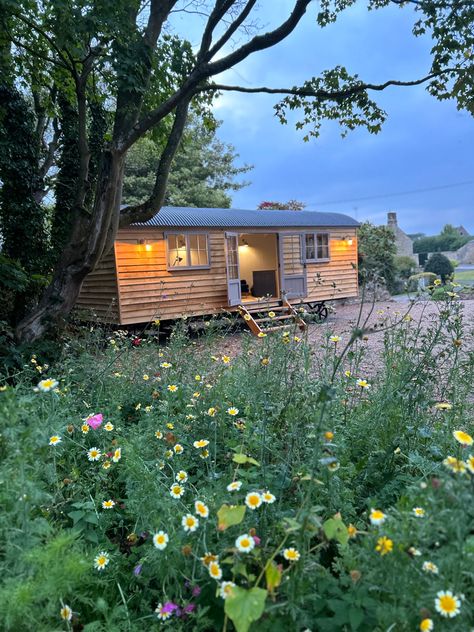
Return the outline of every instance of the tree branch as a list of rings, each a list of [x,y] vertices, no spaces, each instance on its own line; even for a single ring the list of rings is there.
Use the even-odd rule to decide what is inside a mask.
[[[165,147],[162,153],[156,174],[154,189],[149,199],[139,205],[129,206],[123,209],[120,216],[120,226],[126,226],[133,222],[144,222],[148,220],[160,209],[164,202],[169,173],[183,134],[186,123],[191,96],[179,103],[176,109],[174,122]]]
[[[227,30],[221,37],[212,47],[209,52],[208,59],[211,59],[231,38],[234,34],[240,27],[250,14],[252,10],[256,4],[257,0],[249,0],[247,4],[242,11],[238,17],[232,22]]]
[[[202,36],[200,48],[197,57],[198,64],[211,58],[209,55],[209,50],[212,43],[212,37],[214,29],[215,29],[220,21],[235,2],[235,0],[217,0],[215,5],[209,17]]]
[[[313,90],[306,88],[281,88],[259,87],[250,88],[241,86],[237,86],[217,84],[212,84],[200,87],[197,91],[233,91],[252,94],[257,93],[291,95],[306,97],[312,97],[320,99],[337,99],[349,97],[353,95],[367,90],[378,91],[382,91],[391,86],[414,86],[422,84],[432,79],[448,73],[457,72],[464,72],[463,69],[450,68],[438,72],[432,73],[420,79],[409,81],[389,80],[381,84],[361,83],[344,90],[331,91],[321,90]]]

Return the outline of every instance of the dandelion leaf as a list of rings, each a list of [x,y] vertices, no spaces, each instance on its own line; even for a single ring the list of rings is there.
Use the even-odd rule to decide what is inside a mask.
[[[259,619],[263,613],[265,606],[265,602],[267,595],[267,591],[261,588],[255,587],[249,590],[235,586],[225,601],[225,612],[234,624],[237,632],[248,632],[251,624]]]
[[[238,453],[233,456],[233,461],[239,464],[252,464],[258,466],[260,466],[259,462],[257,461],[253,458],[246,455],[242,453]]]
[[[246,505],[230,506],[225,504],[220,507],[217,513],[218,519],[218,530],[223,531],[231,526],[236,525],[241,523],[245,515],[246,509]]]

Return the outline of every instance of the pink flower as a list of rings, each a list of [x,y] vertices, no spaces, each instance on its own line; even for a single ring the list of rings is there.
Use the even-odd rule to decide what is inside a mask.
[[[138,337],[137,337],[132,340],[132,345],[136,347],[140,346],[142,339]]]
[[[257,536],[253,536],[253,540],[254,540],[256,546],[259,546],[261,542],[261,539]]]
[[[97,414],[93,415],[86,420],[86,422],[89,426],[95,430],[99,428],[103,421],[103,415],[99,413],[100,414]]]

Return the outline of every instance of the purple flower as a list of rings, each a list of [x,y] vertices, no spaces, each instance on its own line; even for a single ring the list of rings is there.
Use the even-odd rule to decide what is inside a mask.
[[[103,415],[99,413],[91,416],[87,418],[86,422],[89,426],[95,430],[99,428],[103,421]]]
[[[177,604],[175,604],[172,602],[166,602],[161,609],[161,612],[164,613],[172,613],[179,608]]]
[[[134,569],[133,572],[135,576],[137,576],[141,574],[142,568],[142,564],[137,564]]]
[[[188,603],[184,608],[184,613],[188,614],[193,612],[195,610],[196,606],[194,603]]]
[[[198,586],[196,586],[192,588],[192,595],[195,597],[199,596],[201,592],[201,588]]]

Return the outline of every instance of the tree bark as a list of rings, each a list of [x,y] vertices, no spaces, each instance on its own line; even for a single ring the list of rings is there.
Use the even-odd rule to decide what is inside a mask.
[[[83,209],[77,209],[77,215],[70,240],[66,246],[58,263],[52,282],[45,292],[37,308],[18,325],[15,336],[22,342],[31,342],[43,336],[51,327],[52,323],[57,324],[66,318],[72,309],[78,297],[84,278],[92,271],[110,243],[110,236],[115,234],[121,196],[124,160],[122,154],[107,149],[104,155],[96,190],[95,203],[91,217],[87,215]]]

